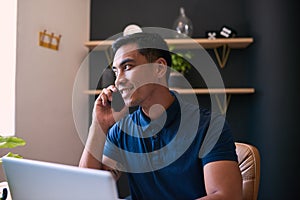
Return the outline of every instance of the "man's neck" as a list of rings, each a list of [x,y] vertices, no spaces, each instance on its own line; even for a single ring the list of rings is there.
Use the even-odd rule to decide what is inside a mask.
[[[163,91],[157,92],[154,94],[153,95],[151,104],[146,105],[142,106],[142,110],[146,116],[148,116],[151,120],[159,118],[171,105],[174,102],[175,98],[170,92],[168,88],[164,88]]]

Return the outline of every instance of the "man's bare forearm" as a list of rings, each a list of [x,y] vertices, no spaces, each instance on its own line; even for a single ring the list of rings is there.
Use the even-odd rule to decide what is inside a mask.
[[[90,127],[87,141],[79,163],[79,167],[87,168],[102,169],[102,165],[101,162],[102,160],[103,150],[106,138],[106,134],[105,134],[107,130],[103,130],[99,125],[98,123],[92,123]]]

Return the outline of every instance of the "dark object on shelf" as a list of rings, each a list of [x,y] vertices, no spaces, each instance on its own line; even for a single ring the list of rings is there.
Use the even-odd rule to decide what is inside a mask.
[[[232,38],[236,36],[237,34],[235,30],[227,26],[223,26],[220,31],[219,36],[225,38]]]

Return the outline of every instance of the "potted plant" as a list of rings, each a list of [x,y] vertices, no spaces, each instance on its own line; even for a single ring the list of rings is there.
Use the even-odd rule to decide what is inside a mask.
[[[3,148],[10,148],[8,149],[14,148],[20,146],[24,146],[26,143],[23,139],[18,137],[12,136],[1,136],[0,134],[0,149]],[[0,157],[0,163],[2,163],[1,157],[8,157],[23,158],[20,155],[10,152]]]
[[[23,139],[18,137],[12,136],[1,136],[0,134],[0,149],[8,148],[9,149],[14,148],[20,146],[24,146],[26,143]],[[0,193],[0,199],[11,199],[11,197],[8,191],[9,191],[7,182],[1,182],[0,180],[0,188],[2,188],[2,190]],[[1,168],[2,158],[5,157],[9,157],[22,158],[20,155],[10,152],[5,155],[2,155],[0,158],[0,166]]]
[[[172,87],[176,88],[185,87],[186,83],[185,77],[184,77],[192,67],[191,63],[188,60],[192,58],[192,54],[190,51],[184,52],[176,52],[178,53],[173,52],[174,48],[172,47],[170,47],[170,49],[172,61],[171,71],[169,81],[169,86]]]

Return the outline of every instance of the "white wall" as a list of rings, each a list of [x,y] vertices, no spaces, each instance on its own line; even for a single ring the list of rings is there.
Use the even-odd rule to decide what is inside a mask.
[[[17,16],[17,0],[0,0],[0,28],[1,32],[0,43],[0,90],[1,94],[0,103],[0,135],[5,136],[10,135],[14,135],[15,131],[15,87],[16,53],[16,38]]]
[[[72,108],[72,96],[73,84],[78,70],[89,50],[83,45],[89,38],[89,22],[90,0],[18,0],[17,52],[16,83],[16,135],[25,139],[27,142],[26,146],[11,150],[20,154],[25,158],[42,160],[73,165],[77,165],[83,148],[83,145],[77,133],[73,119]],[[53,50],[38,46],[39,32],[45,29],[49,32],[62,35],[59,51]],[[86,108],[86,122],[82,122],[88,127],[88,96],[84,101]],[[83,85],[88,89],[88,80]]]

